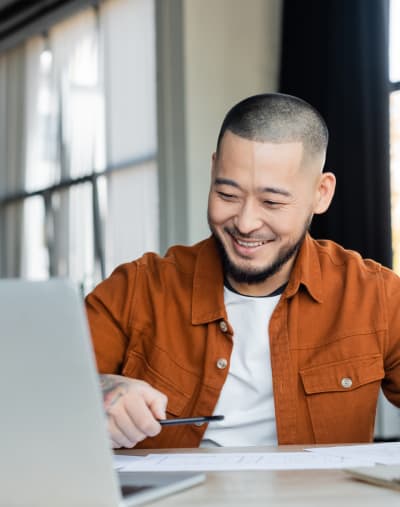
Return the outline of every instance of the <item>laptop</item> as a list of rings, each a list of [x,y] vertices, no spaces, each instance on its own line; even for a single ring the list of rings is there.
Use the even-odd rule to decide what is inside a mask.
[[[356,467],[344,470],[354,478],[363,481],[376,485],[381,486],[400,491],[400,465],[377,465],[373,467]]]
[[[0,506],[59,507],[125,507],[138,505],[205,481],[205,475],[197,473],[170,473],[156,472],[122,473],[114,470],[102,404],[102,400],[82,297],[76,287],[68,281],[56,279],[43,282],[32,282],[11,279],[0,281],[0,415]]]

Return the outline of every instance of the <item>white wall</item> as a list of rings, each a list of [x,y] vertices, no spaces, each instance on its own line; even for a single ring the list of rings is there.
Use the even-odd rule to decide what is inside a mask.
[[[219,129],[225,114],[232,105],[245,97],[253,94],[277,90],[280,31],[281,0],[185,0],[184,5],[184,39],[186,150],[188,201],[188,232],[187,241],[191,243],[203,238],[209,234],[206,218],[207,197],[210,178],[210,167],[211,155],[214,150]]]
[[[252,94],[277,90],[280,38],[281,0],[161,0],[157,3],[158,97],[158,110],[160,221],[160,250],[164,251],[166,247],[177,242],[191,244],[209,235],[206,217],[207,196],[209,184],[211,155],[215,147],[217,135],[224,116],[228,109],[238,101]]]

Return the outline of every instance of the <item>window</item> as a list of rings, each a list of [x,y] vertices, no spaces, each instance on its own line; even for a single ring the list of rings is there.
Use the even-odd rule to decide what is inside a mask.
[[[390,135],[391,157],[391,207],[393,247],[393,266],[395,271],[400,274],[400,33],[397,26],[400,15],[400,0],[391,0],[390,9],[390,55],[389,59],[390,85]]]
[[[0,55],[0,139],[3,133],[5,150],[0,150],[0,209],[2,245],[8,245],[1,254],[1,276],[21,276],[32,279],[65,276],[81,284],[85,293],[120,263],[131,260],[146,250],[158,250],[158,205],[156,117],[155,26],[154,2],[147,0],[107,0],[55,25],[45,34],[33,37],[17,48]]]
[[[392,230],[393,260],[393,266],[395,271],[400,274],[400,57],[400,40],[399,33],[396,29],[400,14],[400,0],[390,0],[389,64],[390,96],[390,143],[391,159],[390,163],[391,169],[391,208]],[[400,436],[399,433],[400,411],[391,404],[381,393],[379,401],[376,423],[377,423],[376,434],[380,439],[394,439],[399,440]]]

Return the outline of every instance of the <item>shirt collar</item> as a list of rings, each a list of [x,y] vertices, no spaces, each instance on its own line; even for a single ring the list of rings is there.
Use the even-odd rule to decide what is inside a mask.
[[[319,303],[323,303],[322,275],[319,256],[315,242],[308,233],[307,234],[298,253],[285,293],[285,297],[293,297],[298,291],[301,284],[305,287],[312,298]]]
[[[202,242],[196,261],[193,283],[192,304],[192,324],[197,325],[221,319],[227,319],[223,293],[224,283],[221,259],[214,239],[211,237]],[[301,284],[305,287],[312,298],[319,303],[323,302],[322,277],[319,257],[314,240],[307,234],[298,253],[288,284],[284,292],[286,298],[294,296],[298,291]]]
[[[193,282],[192,303],[192,325],[200,324],[221,319],[227,319],[224,301],[224,292],[223,271],[220,256],[214,239],[211,237],[202,242],[196,262]]]

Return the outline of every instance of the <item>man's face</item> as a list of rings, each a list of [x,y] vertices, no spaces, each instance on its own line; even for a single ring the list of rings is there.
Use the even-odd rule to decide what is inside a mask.
[[[267,293],[275,289],[287,281],[298,249],[311,222],[318,193],[319,170],[314,167],[303,167],[303,146],[301,142],[281,143],[265,143],[248,140],[227,131],[222,139],[218,156],[213,155],[212,179],[209,197],[208,212],[209,225],[220,246],[227,278],[238,291],[247,294]]]

